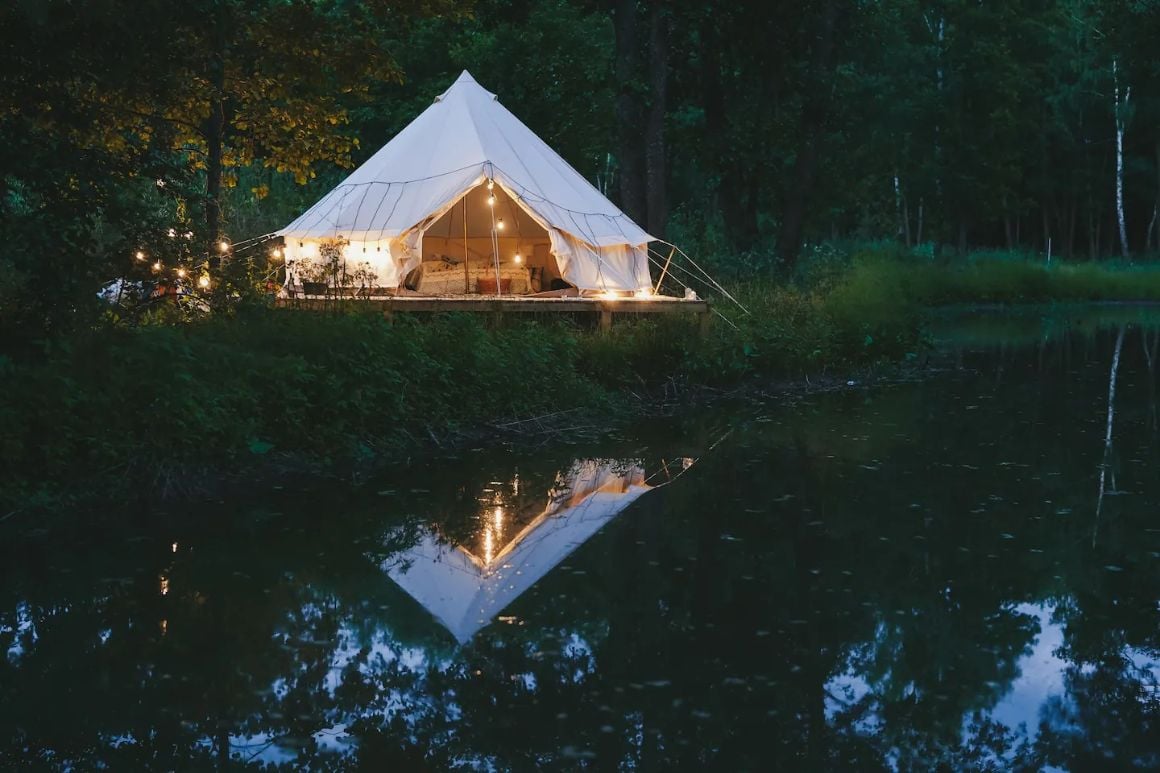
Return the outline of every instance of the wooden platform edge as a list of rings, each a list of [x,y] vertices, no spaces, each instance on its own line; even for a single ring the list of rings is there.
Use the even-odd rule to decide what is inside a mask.
[[[413,297],[356,299],[313,298],[277,298],[274,307],[303,310],[364,309],[373,311],[431,313],[441,312],[566,313],[582,312],[593,313],[604,312],[638,314],[662,313],[707,314],[711,310],[706,300],[635,300],[631,299],[617,300],[562,298],[531,298],[527,299],[505,298],[417,298]]]

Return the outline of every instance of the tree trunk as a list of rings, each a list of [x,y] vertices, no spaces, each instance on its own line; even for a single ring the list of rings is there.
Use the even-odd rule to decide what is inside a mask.
[[[641,107],[639,95],[639,72],[640,48],[637,5],[635,0],[616,0],[613,11],[615,38],[615,69],[619,87],[616,103],[616,115],[618,127],[620,208],[637,223],[645,222],[646,207],[643,186],[644,171],[643,144],[641,140]]]
[[[667,219],[667,166],[665,132],[665,119],[667,108],[668,47],[668,19],[662,2],[655,0],[651,5],[649,24],[649,67],[651,98],[646,130],[647,229],[651,235],[664,238]]]
[[[1114,99],[1116,139],[1116,213],[1122,256],[1126,259],[1130,257],[1129,252],[1124,205],[1123,185],[1124,179],[1124,161],[1123,146],[1124,130],[1123,111],[1130,99],[1131,87],[1127,87],[1121,104],[1117,61],[1113,59]]]
[[[1064,257],[1070,260],[1073,257],[1075,237],[1078,216],[1077,211],[1078,206],[1076,198],[1073,196],[1070,202],[1067,227],[1067,237],[1065,243],[1065,248]]]
[[[1099,245],[1098,222],[1095,216],[1093,203],[1089,196],[1088,215],[1089,258],[1094,261],[1098,259],[1099,253]]]
[[[782,215],[782,221],[777,243],[777,252],[786,265],[792,267],[796,262],[801,246],[807,202],[814,185],[820,148],[829,110],[829,76],[832,66],[835,32],[840,16],[839,4],[844,4],[843,0],[824,0],[819,28],[802,109],[800,146],[795,160],[791,186],[787,193]]]
[[[206,194],[205,210],[206,224],[206,237],[211,247],[221,235],[221,215],[220,198],[222,171],[222,161],[224,118],[221,102],[217,99],[211,107],[211,113],[205,124],[205,137],[207,145]]]
[[[1051,242],[1051,220],[1046,206],[1043,206],[1041,210],[1042,215],[1043,233],[1043,239],[1044,251],[1048,252],[1048,246]]]
[[[209,255],[215,255],[214,245],[221,236],[221,206],[220,201],[225,123],[225,33],[222,7],[219,3],[213,22],[214,28],[213,33],[214,51],[210,61],[208,76],[212,91],[208,117],[204,124],[204,135],[207,145],[205,218]]]
[[[716,193],[727,238],[734,249],[743,250],[752,247],[758,236],[755,201],[748,205],[746,193],[750,188],[727,147],[725,118],[726,114],[724,91],[721,75],[721,59],[719,37],[713,14],[704,19],[700,33],[701,93],[702,107],[705,117],[705,138],[719,181]]]

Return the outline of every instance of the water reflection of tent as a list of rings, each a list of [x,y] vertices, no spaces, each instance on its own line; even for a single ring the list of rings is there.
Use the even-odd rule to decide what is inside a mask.
[[[467,641],[495,616],[634,501],[654,487],[645,477],[644,468],[638,463],[587,460],[575,462],[569,471],[559,476],[545,509],[494,555],[477,556],[463,547],[441,543],[434,534],[426,534],[415,546],[389,559],[384,565],[392,579],[445,626],[461,643]],[[678,471],[689,464],[678,465]]]

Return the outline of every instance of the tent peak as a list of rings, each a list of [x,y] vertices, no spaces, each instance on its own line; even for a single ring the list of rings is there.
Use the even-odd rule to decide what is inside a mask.
[[[439,102],[444,100],[456,90],[478,89],[486,94],[493,100],[497,100],[497,95],[484,89],[465,68],[447,90],[438,96],[434,101]]]

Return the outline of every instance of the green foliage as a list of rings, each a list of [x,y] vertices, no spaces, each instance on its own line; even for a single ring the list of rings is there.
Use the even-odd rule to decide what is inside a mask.
[[[37,493],[87,484],[107,486],[110,480],[153,480],[164,470],[243,465],[286,454],[333,464],[412,448],[422,439],[512,416],[527,417],[569,407],[615,410],[618,394],[670,397],[691,385],[727,388],[752,380],[781,380],[828,374],[843,376],[865,367],[908,360],[926,347],[925,311],[933,306],[973,303],[1033,303],[1100,300],[1160,300],[1160,267],[1101,264],[1046,265],[1041,261],[993,253],[949,261],[913,256],[890,245],[831,245],[813,250],[790,283],[755,280],[738,290],[749,315],[720,302],[714,307],[723,314],[704,337],[693,320],[680,316],[618,320],[608,335],[563,323],[518,322],[492,329],[475,316],[402,317],[391,325],[378,316],[354,312],[325,315],[239,306],[232,315],[190,321],[158,319],[158,325],[102,328],[58,338],[38,357],[0,361],[0,424],[6,428],[0,446],[0,499],[30,501]]]

